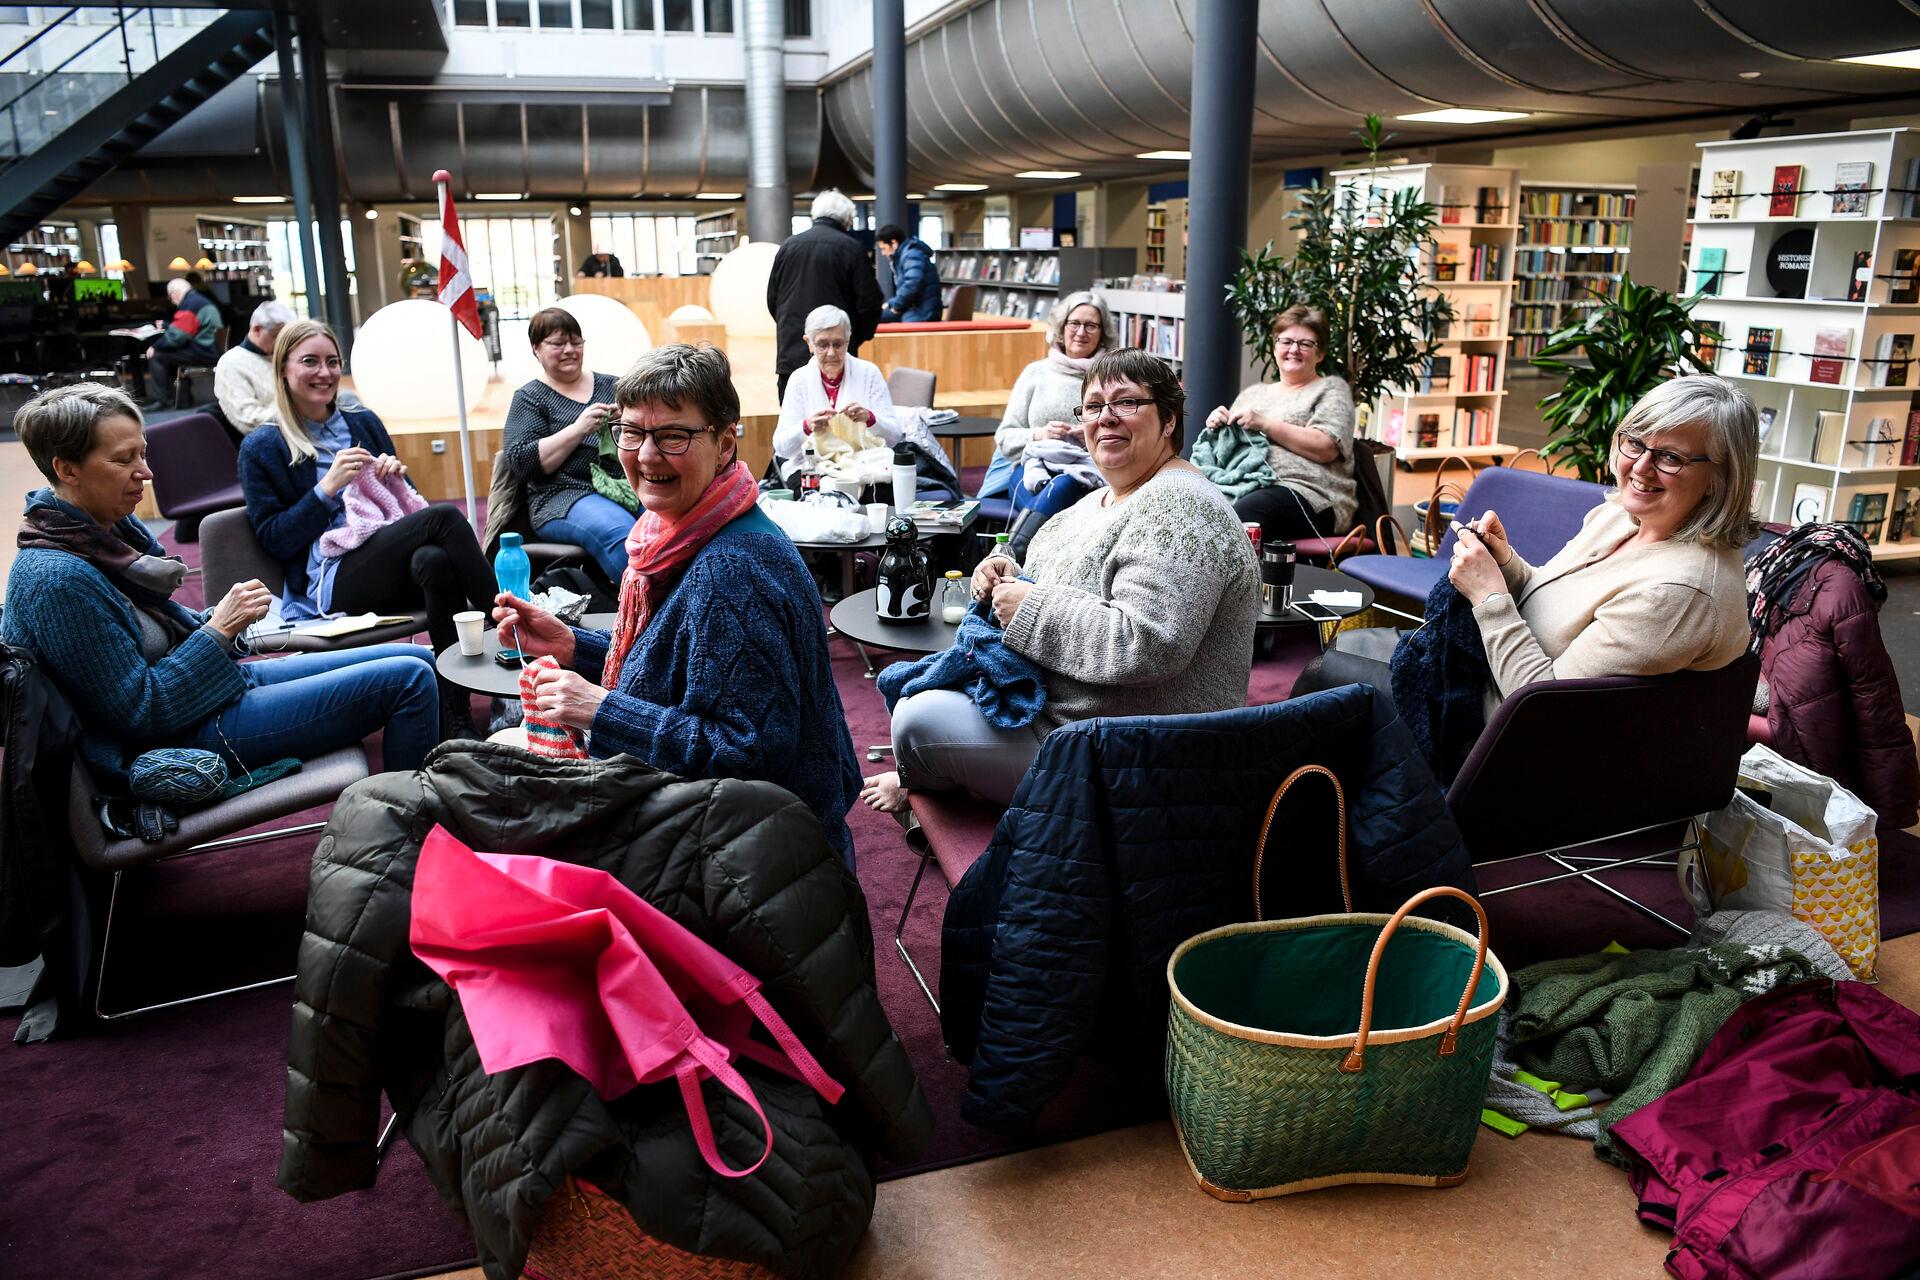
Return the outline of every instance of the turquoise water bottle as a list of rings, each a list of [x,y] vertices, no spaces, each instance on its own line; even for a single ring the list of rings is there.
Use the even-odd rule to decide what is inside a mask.
[[[522,544],[522,534],[510,532],[502,535],[494,563],[494,570],[499,589],[523,600],[531,597],[531,564]]]

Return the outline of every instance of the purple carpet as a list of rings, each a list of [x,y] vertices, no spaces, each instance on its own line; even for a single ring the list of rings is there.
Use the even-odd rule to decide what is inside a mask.
[[[76,1039],[26,1048],[0,1042],[0,1094],[9,1101],[9,1131],[0,1167],[0,1274],[358,1278],[428,1274],[469,1264],[473,1245],[404,1142],[394,1145],[375,1190],[303,1206],[275,1189],[291,990],[279,987],[138,1018]],[[126,914],[117,926],[107,1000],[114,1007],[290,973],[302,918],[310,839],[285,841],[186,860],[130,878]],[[935,1143],[919,1163],[884,1170],[888,1177],[1005,1152],[1013,1145],[958,1118],[966,1071],[945,1058],[935,1017],[892,946],[892,933],[917,861],[892,820],[858,806],[850,818],[871,913],[880,996],[918,1071],[936,1117]],[[1628,907],[1588,887],[1564,885],[1488,899],[1495,948],[1509,966],[1606,945],[1670,945],[1672,936]],[[1126,1124],[1111,1079],[1087,1066],[1042,1118],[1035,1144]],[[1883,835],[1883,928],[1888,937],[1920,930],[1920,843],[1898,832]],[[884,705],[848,641],[835,640],[835,675],[857,748],[887,739]],[[924,882],[905,932],[909,946],[937,991],[944,885],[936,873]],[[1256,662],[1250,695],[1261,703],[1282,697],[1312,650],[1306,641]],[[1687,919],[1669,869],[1619,872],[1616,882],[1668,914]]]

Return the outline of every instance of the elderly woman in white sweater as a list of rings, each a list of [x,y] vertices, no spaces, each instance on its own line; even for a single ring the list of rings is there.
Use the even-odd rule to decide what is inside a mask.
[[[807,437],[824,431],[836,413],[842,413],[892,446],[901,439],[901,426],[883,374],[876,365],[847,353],[852,324],[845,310],[826,304],[808,313],[803,334],[812,358],[788,380],[772,445],[783,478],[789,477],[800,462]]]

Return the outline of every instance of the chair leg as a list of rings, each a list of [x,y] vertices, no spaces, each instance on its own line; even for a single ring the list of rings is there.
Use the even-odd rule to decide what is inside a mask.
[[[1665,861],[1678,853],[1699,847],[1698,827],[1689,820],[1689,839],[1680,846],[1630,858],[1600,858],[1578,855],[1559,849],[1486,860],[1476,866],[1490,866],[1532,857],[1540,857],[1562,868],[1559,873],[1481,891],[1479,896],[1483,898],[1574,878],[1581,879],[1684,937],[1690,935],[1690,930],[1615,887],[1598,879],[1595,873],[1638,865],[1673,865]],[[1602,838],[1608,840],[1639,833],[1635,831]],[[1579,863],[1595,864],[1584,868]]]
[[[1579,877],[1594,887],[1624,903],[1635,910],[1674,931],[1683,937],[1690,936],[1691,931],[1624,892],[1600,880],[1590,872],[1581,870],[1556,854],[1548,854],[1548,860],[1575,872]]]
[[[879,762],[885,756],[893,753],[894,747],[888,742],[887,744],[872,744],[866,750],[866,759],[870,762]]]
[[[911,885],[894,932],[895,945],[904,962],[937,1016],[940,1014],[940,1006],[918,966],[911,956],[904,942],[903,931],[920,884],[929,862],[933,860],[933,854],[929,851],[920,855],[920,863]]]

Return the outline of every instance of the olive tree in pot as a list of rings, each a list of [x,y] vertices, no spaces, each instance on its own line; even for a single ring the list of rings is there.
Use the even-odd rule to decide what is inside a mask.
[[[1714,371],[1698,351],[1700,341],[1689,313],[1700,295],[1682,298],[1657,287],[1635,284],[1626,274],[1615,297],[1599,295],[1580,320],[1552,334],[1531,361],[1537,367],[1566,376],[1562,387],[1539,401],[1550,435],[1542,454],[1553,464],[1571,463],[1583,480],[1605,483],[1609,478],[1608,461],[1614,432],[1640,397],[1669,378],[1685,373]],[[1584,352],[1585,364],[1568,359]]]
[[[1227,299],[1241,327],[1245,342],[1269,377],[1279,376],[1271,349],[1273,320],[1289,307],[1306,303],[1327,313],[1330,342],[1320,371],[1346,378],[1357,405],[1370,405],[1385,388],[1415,384],[1455,315],[1446,297],[1421,286],[1420,254],[1432,243],[1436,208],[1414,189],[1384,190],[1369,182],[1336,190],[1315,185],[1300,194],[1299,207],[1288,214],[1301,232],[1300,247],[1291,259],[1275,254],[1271,240],[1257,253],[1242,252],[1243,266],[1227,289]],[[1357,134],[1377,171],[1380,150],[1391,140],[1378,115],[1369,115]]]

